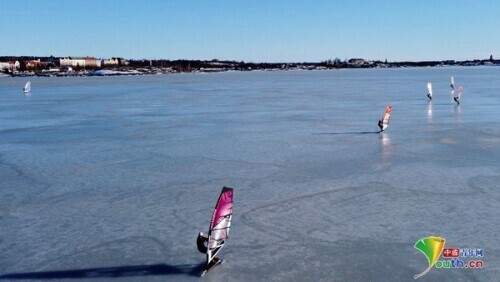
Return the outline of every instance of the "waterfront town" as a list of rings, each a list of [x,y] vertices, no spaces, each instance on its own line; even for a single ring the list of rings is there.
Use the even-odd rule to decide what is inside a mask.
[[[99,76],[122,75],[164,74],[173,73],[187,73],[239,71],[314,70],[319,70],[353,68],[387,68],[410,67],[433,67],[456,66],[483,66],[500,65],[500,60],[495,60],[492,55],[487,59],[479,59],[462,61],[448,60],[441,61],[399,62],[392,62],[377,60],[366,60],[359,58],[346,59],[342,60],[338,58],[317,62],[287,63],[259,63],[239,61],[214,60],[174,60],[158,59],[150,60],[146,59],[138,60],[115,57],[107,59],[102,59],[89,56],[79,57],[60,57],[6,56],[0,56],[0,76]]]

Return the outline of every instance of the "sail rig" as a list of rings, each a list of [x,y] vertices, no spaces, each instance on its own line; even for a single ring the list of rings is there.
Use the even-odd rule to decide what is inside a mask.
[[[378,123],[379,129],[380,127],[381,132],[385,130],[387,128],[391,116],[392,108],[390,104],[389,103],[386,107],[384,112],[381,118]]]
[[[456,104],[460,104],[460,100],[461,96],[463,89],[462,91],[462,86],[460,86],[458,90],[457,94],[454,98],[454,100],[458,103]]]
[[[432,90],[432,83],[430,82],[427,83],[428,92],[427,97],[432,100],[433,91]]]
[[[221,263],[223,261],[216,256],[225,244],[228,238],[229,231],[231,226],[232,213],[233,209],[233,188],[223,187],[216,205],[209,228],[208,238],[204,237],[202,232],[198,237],[198,249],[202,252],[206,252],[207,258],[205,271],[202,274],[202,276],[213,267]],[[203,245],[203,241],[207,242],[206,249]]]
[[[454,77],[452,75],[451,80],[451,85],[450,83],[451,92],[451,96],[454,96],[455,85],[454,81]]]
[[[23,88],[23,91],[25,95],[28,95],[31,90],[31,83],[32,82],[28,81]]]

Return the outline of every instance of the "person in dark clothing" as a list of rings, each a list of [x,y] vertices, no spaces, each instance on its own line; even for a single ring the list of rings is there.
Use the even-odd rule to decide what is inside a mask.
[[[381,131],[383,131],[383,122],[384,121],[380,120],[378,121],[378,125]]]
[[[207,254],[207,245],[205,244],[208,244],[208,237],[204,237],[206,236],[202,233],[204,232],[200,232],[197,238],[197,247],[199,251],[199,252]]]

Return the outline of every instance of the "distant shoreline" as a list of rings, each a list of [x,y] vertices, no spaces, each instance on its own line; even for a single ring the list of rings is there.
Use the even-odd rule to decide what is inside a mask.
[[[334,59],[320,62],[284,63],[260,63],[212,60],[208,61],[196,60],[128,60],[121,58],[114,58],[106,60],[89,57],[70,57],[66,58],[56,57],[0,57],[0,77],[64,77],[87,76],[121,76],[184,73],[207,73],[237,71],[273,71],[322,70],[353,69],[392,68],[427,67],[479,66],[500,66],[500,60],[494,60],[492,56],[488,59],[459,61],[451,60],[438,61],[404,62],[370,61],[359,58],[354,58],[347,60]]]
[[[166,72],[163,70],[155,70],[144,72],[137,71],[135,72],[119,71],[121,72],[110,74],[105,74],[99,75],[88,72],[83,71],[79,72],[68,73],[58,74],[60,73],[29,74],[20,73],[16,74],[6,74],[0,73],[0,78],[23,77],[23,78],[28,77],[100,77],[123,76],[167,75],[184,74],[194,74],[217,73],[240,72],[285,72],[308,71],[321,71],[338,70],[361,69],[385,69],[383,68],[331,68],[321,69],[267,69],[245,70],[240,71],[238,70],[230,70],[208,71],[177,72]],[[400,67],[384,68],[387,69],[412,68],[424,68],[422,67],[417,67],[414,66],[410,67]],[[430,67],[428,68],[460,67],[462,66],[440,66],[438,67]],[[471,67],[481,67],[486,65],[479,65],[477,66],[468,66]],[[494,66],[500,66],[500,65],[491,65]]]

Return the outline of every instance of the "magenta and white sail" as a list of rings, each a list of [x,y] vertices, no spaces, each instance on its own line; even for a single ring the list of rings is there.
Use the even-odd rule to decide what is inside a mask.
[[[212,219],[210,225],[208,237],[207,260],[207,264],[209,264],[220,250],[225,243],[228,238],[229,230],[231,226],[231,222],[233,206],[233,188],[223,187],[215,208]]]

